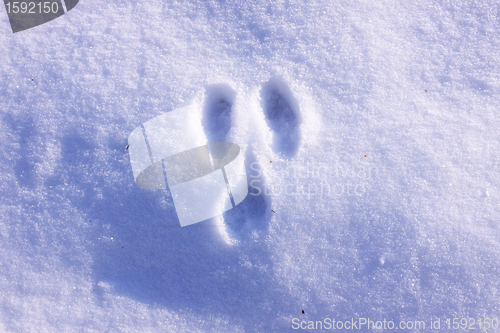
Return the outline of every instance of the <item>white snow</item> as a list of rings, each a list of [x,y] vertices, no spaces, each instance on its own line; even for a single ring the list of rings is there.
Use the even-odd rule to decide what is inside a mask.
[[[500,317],[500,162],[499,127],[500,9],[498,1],[274,1],[111,1],[83,0],[65,16],[29,30],[12,34],[6,11],[0,9],[0,181],[0,332],[247,332],[294,331],[291,320],[310,321],[368,318],[374,321],[426,321],[426,328],[414,332],[431,332],[430,322],[441,318],[441,331],[446,331],[446,318],[475,318],[477,332],[479,319]],[[139,125],[163,113],[193,104],[202,110],[205,135],[239,144],[246,162],[248,180],[262,190],[222,216],[181,229],[169,191],[141,189],[135,185],[126,146],[129,133]]]

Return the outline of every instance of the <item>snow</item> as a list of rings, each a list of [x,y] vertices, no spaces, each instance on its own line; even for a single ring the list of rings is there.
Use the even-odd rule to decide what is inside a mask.
[[[293,331],[292,319],[309,322],[331,318],[344,321],[359,318],[400,321],[426,321],[426,328],[414,332],[431,332],[430,321],[440,318],[442,331],[447,318],[500,318],[499,94],[500,36],[498,1],[320,1],[112,1],[81,0],[70,12],[46,24],[13,35],[5,10],[0,11],[0,48],[2,52],[0,91],[0,197],[0,332],[248,332]],[[169,191],[140,189],[134,182],[126,145],[130,131],[156,116],[191,104],[199,109],[206,138],[237,143],[242,148],[249,181],[262,190],[260,195],[249,195],[240,205],[215,218],[181,229]]]

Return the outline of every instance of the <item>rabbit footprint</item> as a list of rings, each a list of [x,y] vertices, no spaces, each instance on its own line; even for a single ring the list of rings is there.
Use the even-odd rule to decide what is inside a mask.
[[[272,79],[262,85],[260,92],[262,115],[273,135],[273,141],[270,145],[275,154],[291,159],[297,153],[300,142],[300,128],[301,118],[298,103],[286,83],[278,79]],[[266,192],[266,181],[265,176],[260,167],[257,157],[251,147],[253,142],[248,142],[248,148],[245,154],[245,163],[249,186],[248,195],[240,204],[223,214],[224,223],[230,237],[241,239],[253,233],[266,230],[273,215],[271,198]],[[224,102],[212,103],[212,111],[206,110],[205,114],[210,114],[214,115],[227,113],[221,106]],[[228,123],[221,121],[221,125]],[[222,130],[227,133],[229,129]],[[213,115],[213,119],[218,118]]]
[[[274,152],[288,158],[293,157],[296,153],[298,149],[300,141],[300,133],[299,129],[300,121],[300,113],[298,103],[293,94],[286,84],[286,83],[278,79],[272,79],[262,85],[261,94],[261,101],[262,107],[268,126],[273,132],[273,142],[272,147]]]

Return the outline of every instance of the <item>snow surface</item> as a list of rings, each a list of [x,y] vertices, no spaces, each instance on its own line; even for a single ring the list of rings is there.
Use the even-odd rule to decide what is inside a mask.
[[[500,318],[499,127],[500,6],[498,1],[395,1],[194,1],[110,1],[82,0],[71,12],[49,23],[13,35],[4,9],[0,11],[1,78],[0,119],[0,332],[249,332],[292,331],[292,318],[303,320],[366,318],[373,320],[424,320],[454,318]],[[248,179],[262,190],[222,216],[181,229],[168,191],[140,189],[135,185],[126,146],[128,134],[139,125],[163,113],[194,103],[202,110],[206,138],[238,143],[245,157]],[[322,184],[332,186],[333,195],[317,195]]]

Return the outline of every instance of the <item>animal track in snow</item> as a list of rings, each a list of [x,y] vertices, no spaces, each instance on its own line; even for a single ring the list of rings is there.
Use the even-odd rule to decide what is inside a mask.
[[[309,144],[314,143],[320,124],[314,112],[314,104],[306,94],[301,94],[301,105],[312,112],[302,115],[297,98],[284,80],[277,78],[271,78],[259,87],[248,89],[223,83],[208,85],[197,101],[200,118],[191,120],[200,124],[206,142],[233,142],[241,148],[240,154],[243,158],[247,177],[248,193],[244,200],[236,204],[232,200],[233,208],[206,221],[209,225],[214,223],[220,227],[224,239],[230,243],[263,233],[267,230],[271,220],[275,214],[271,210],[278,208],[273,206],[272,198],[268,189],[288,180],[276,179],[269,167],[270,160],[294,159],[302,145],[301,134],[306,132]],[[229,189],[233,184],[226,182]]]
[[[300,126],[301,120],[299,106],[297,101],[286,83],[282,80],[273,78],[265,83],[252,95],[237,94],[234,90],[227,85],[213,85],[208,87],[205,94],[203,127],[208,141],[226,141],[229,132],[237,135],[247,132],[239,137],[241,146],[245,146],[245,164],[249,188],[249,194],[240,204],[228,211],[224,212],[222,216],[227,234],[230,238],[237,239],[245,238],[255,232],[259,233],[266,230],[273,215],[271,197],[264,192],[268,181],[264,172],[257,172],[259,176],[255,176],[254,166],[261,165],[263,156],[276,154],[290,159],[298,152],[300,141]],[[252,184],[261,189],[256,191]],[[245,117],[239,117],[247,113]]]
[[[211,85],[206,88],[205,99],[203,110],[203,118],[202,122],[205,133],[209,142],[224,142],[231,126],[232,107],[235,99],[236,93],[230,86],[223,84],[219,84],[215,85]]]
[[[286,83],[278,79],[272,79],[263,84],[260,94],[262,107],[268,126],[273,132],[273,141],[272,148],[275,153],[281,154],[285,157],[289,158],[294,156],[298,149],[300,141],[300,135],[299,126],[301,121],[298,103],[293,94],[286,84]]]

